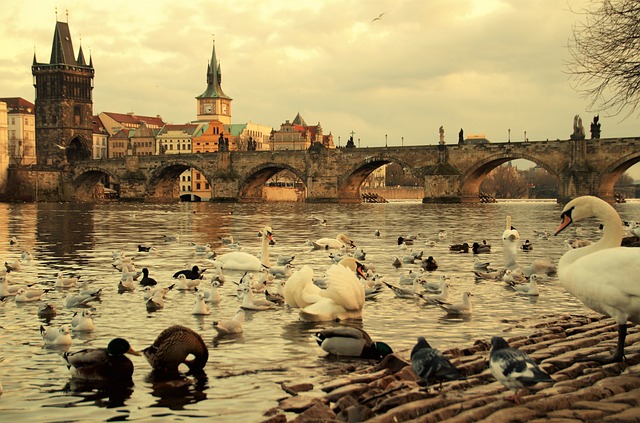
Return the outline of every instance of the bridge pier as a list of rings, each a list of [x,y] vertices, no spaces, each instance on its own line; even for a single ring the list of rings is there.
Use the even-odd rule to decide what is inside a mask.
[[[460,193],[460,188],[461,184],[459,175],[435,175],[426,175],[424,178],[424,197],[422,201],[424,203],[462,203],[463,199]]]

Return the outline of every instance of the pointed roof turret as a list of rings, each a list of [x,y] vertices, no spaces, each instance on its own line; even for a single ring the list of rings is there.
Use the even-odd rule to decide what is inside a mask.
[[[50,64],[55,64],[76,65],[78,64],[74,56],[74,52],[69,27],[66,22],[56,22],[56,26],[52,46]]]
[[[204,93],[197,97],[198,99],[203,98],[218,98],[231,99],[223,91],[221,87],[221,73],[220,66],[216,58],[215,47],[215,42],[213,43],[212,53],[211,60],[208,65],[207,74],[207,88]]]
[[[85,58],[83,52],[82,46],[80,44],[79,51],[77,60],[77,64],[81,66],[86,66],[86,63]]]
[[[292,123],[295,125],[305,126],[306,127],[307,125],[303,118],[302,117],[299,112],[298,112]]]

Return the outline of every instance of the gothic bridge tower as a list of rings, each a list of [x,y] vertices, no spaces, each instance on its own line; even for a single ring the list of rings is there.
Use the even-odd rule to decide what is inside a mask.
[[[36,143],[37,164],[42,165],[54,165],[79,160],[90,159],[92,154],[92,128],[93,108],[92,95],[94,72],[91,56],[87,65],[81,45],[77,58],[75,56],[68,23],[57,21],[55,29],[51,53],[50,63],[38,63],[34,52],[32,71],[35,89]]]

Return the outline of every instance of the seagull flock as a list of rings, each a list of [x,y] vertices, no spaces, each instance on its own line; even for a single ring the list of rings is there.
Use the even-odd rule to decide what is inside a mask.
[[[148,265],[139,271],[133,256],[122,251],[112,253],[113,289],[121,295],[139,296],[140,308],[150,315],[171,312],[166,300],[178,294],[192,297],[191,315],[203,317],[212,315],[216,318],[208,323],[219,337],[242,337],[248,318],[259,319],[263,311],[287,308],[295,320],[327,324],[326,328],[317,330],[312,338],[323,351],[338,357],[356,357],[379,360],[394,352],[390,345],[373,339],[366,331],[352,323],[366,320],[367,303],[390,291],[387,301],[414,302],[422,307],[440,309],[443,319],[472,319],[476,309],[483,306],[483,301],[475,303],[473,290],[458,288],[459,283],[443,273],[446,268],[433,255],[423,259],[423,251],[448,240],[448,230],[440,230],[433,239],[425,239],[423,235],[403,234],[390,244],[394,250],[389,256],[389,264],[397,269],[397,279],[376,272],[375,265],[367,260],[365,248],[344,232],[304,242],[299,251],[283,252],[272,259],[268,250],[276,244],[273,228],[266,226],[258,231],[260,254],[249,253],[229,236],[203,243],[189,242],[192,253],[199,261],[174,270],[171,280],[158,278],[159,270]],[[502,266],[491,268],[492,247],[485,239],[449,245],[449,254],[474,256],[467,275],[478,284],[493,283],[522,297],[535,298],[545,294],[545,277],[556,275],[564,288],[588,307],[615,320],[618,325],[618,343],[614,356],[601,358],[603,362],[623,361],[627,324],[640,322],[640,249],[620,247],[623,225],[616,211],[599,198],[586,196],[574,199],[565,206],[556,235],[581,219],[595,217],[603,222],[602,239],[577,248],[570,246],[556,265],[549,259],[537,259],[526,265],[518,264],[519,256],[533,250],[532,236],[524,244],[509,215],[500,240],[502,244]],[[106,289],[93,287],[90,276],[56,271],[48,282],[26,280],[21,274],[38,257],[25,249],[17,259],[5,261],[5,268],[0,275],[0,300],[36,304],[34,319],[41,318],[39,330],[43,345],[58,352],[71,377],[91,381],[130,381],[137,366],[126,355],[144,357],[154,373],[179,374],[183,365],[192,373],[204,372],[209,356],[209,347],[197,330],[178,324],[163,329],[152,344],[141,350],[133,349],[123,321],[122,335],[93,348],[75,349],[76,334],[99,332],[102,322],[94,318],[105,300]],[[519,404],[521,389],[555,381],[523,351],[510,347],[505,339],[494,335],[487,359],[488,369],[495,379],[515,394],[510,399]],[[458,370],[450,358],[431,346],[426,336],[420,335],[408,358],[421,390],[436,385],[440,392],[444,382],[465,380],[464,372]],[[306,254],[327,256],[326,267],[321,271],[309,265],[296,265],[296,258]],[[137,243],[137,254],[162,255],[162,247],[146,242]],[[222,302],[236,302],[236,311],[230,316],[218,316],[216,306]],[[58,308],[70,309],[74,314],[70,320],[59,325],[50,324],[58,313]],[[57,304],[47,298],[52,291],[65,293],[63,300]],[[8,242],[12,249],[20,248],[20,240],[12,236]],[[167,235],[162,242],[181,242],[179,235]],[[314,216],[312,224],[325,227],[328,221]]]

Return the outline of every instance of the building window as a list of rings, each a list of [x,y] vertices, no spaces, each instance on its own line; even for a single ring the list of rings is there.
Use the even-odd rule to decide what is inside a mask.
[[[199,183],[196,183],[196,189],[199,190],[201,189],[201,183],[197,182]]]

